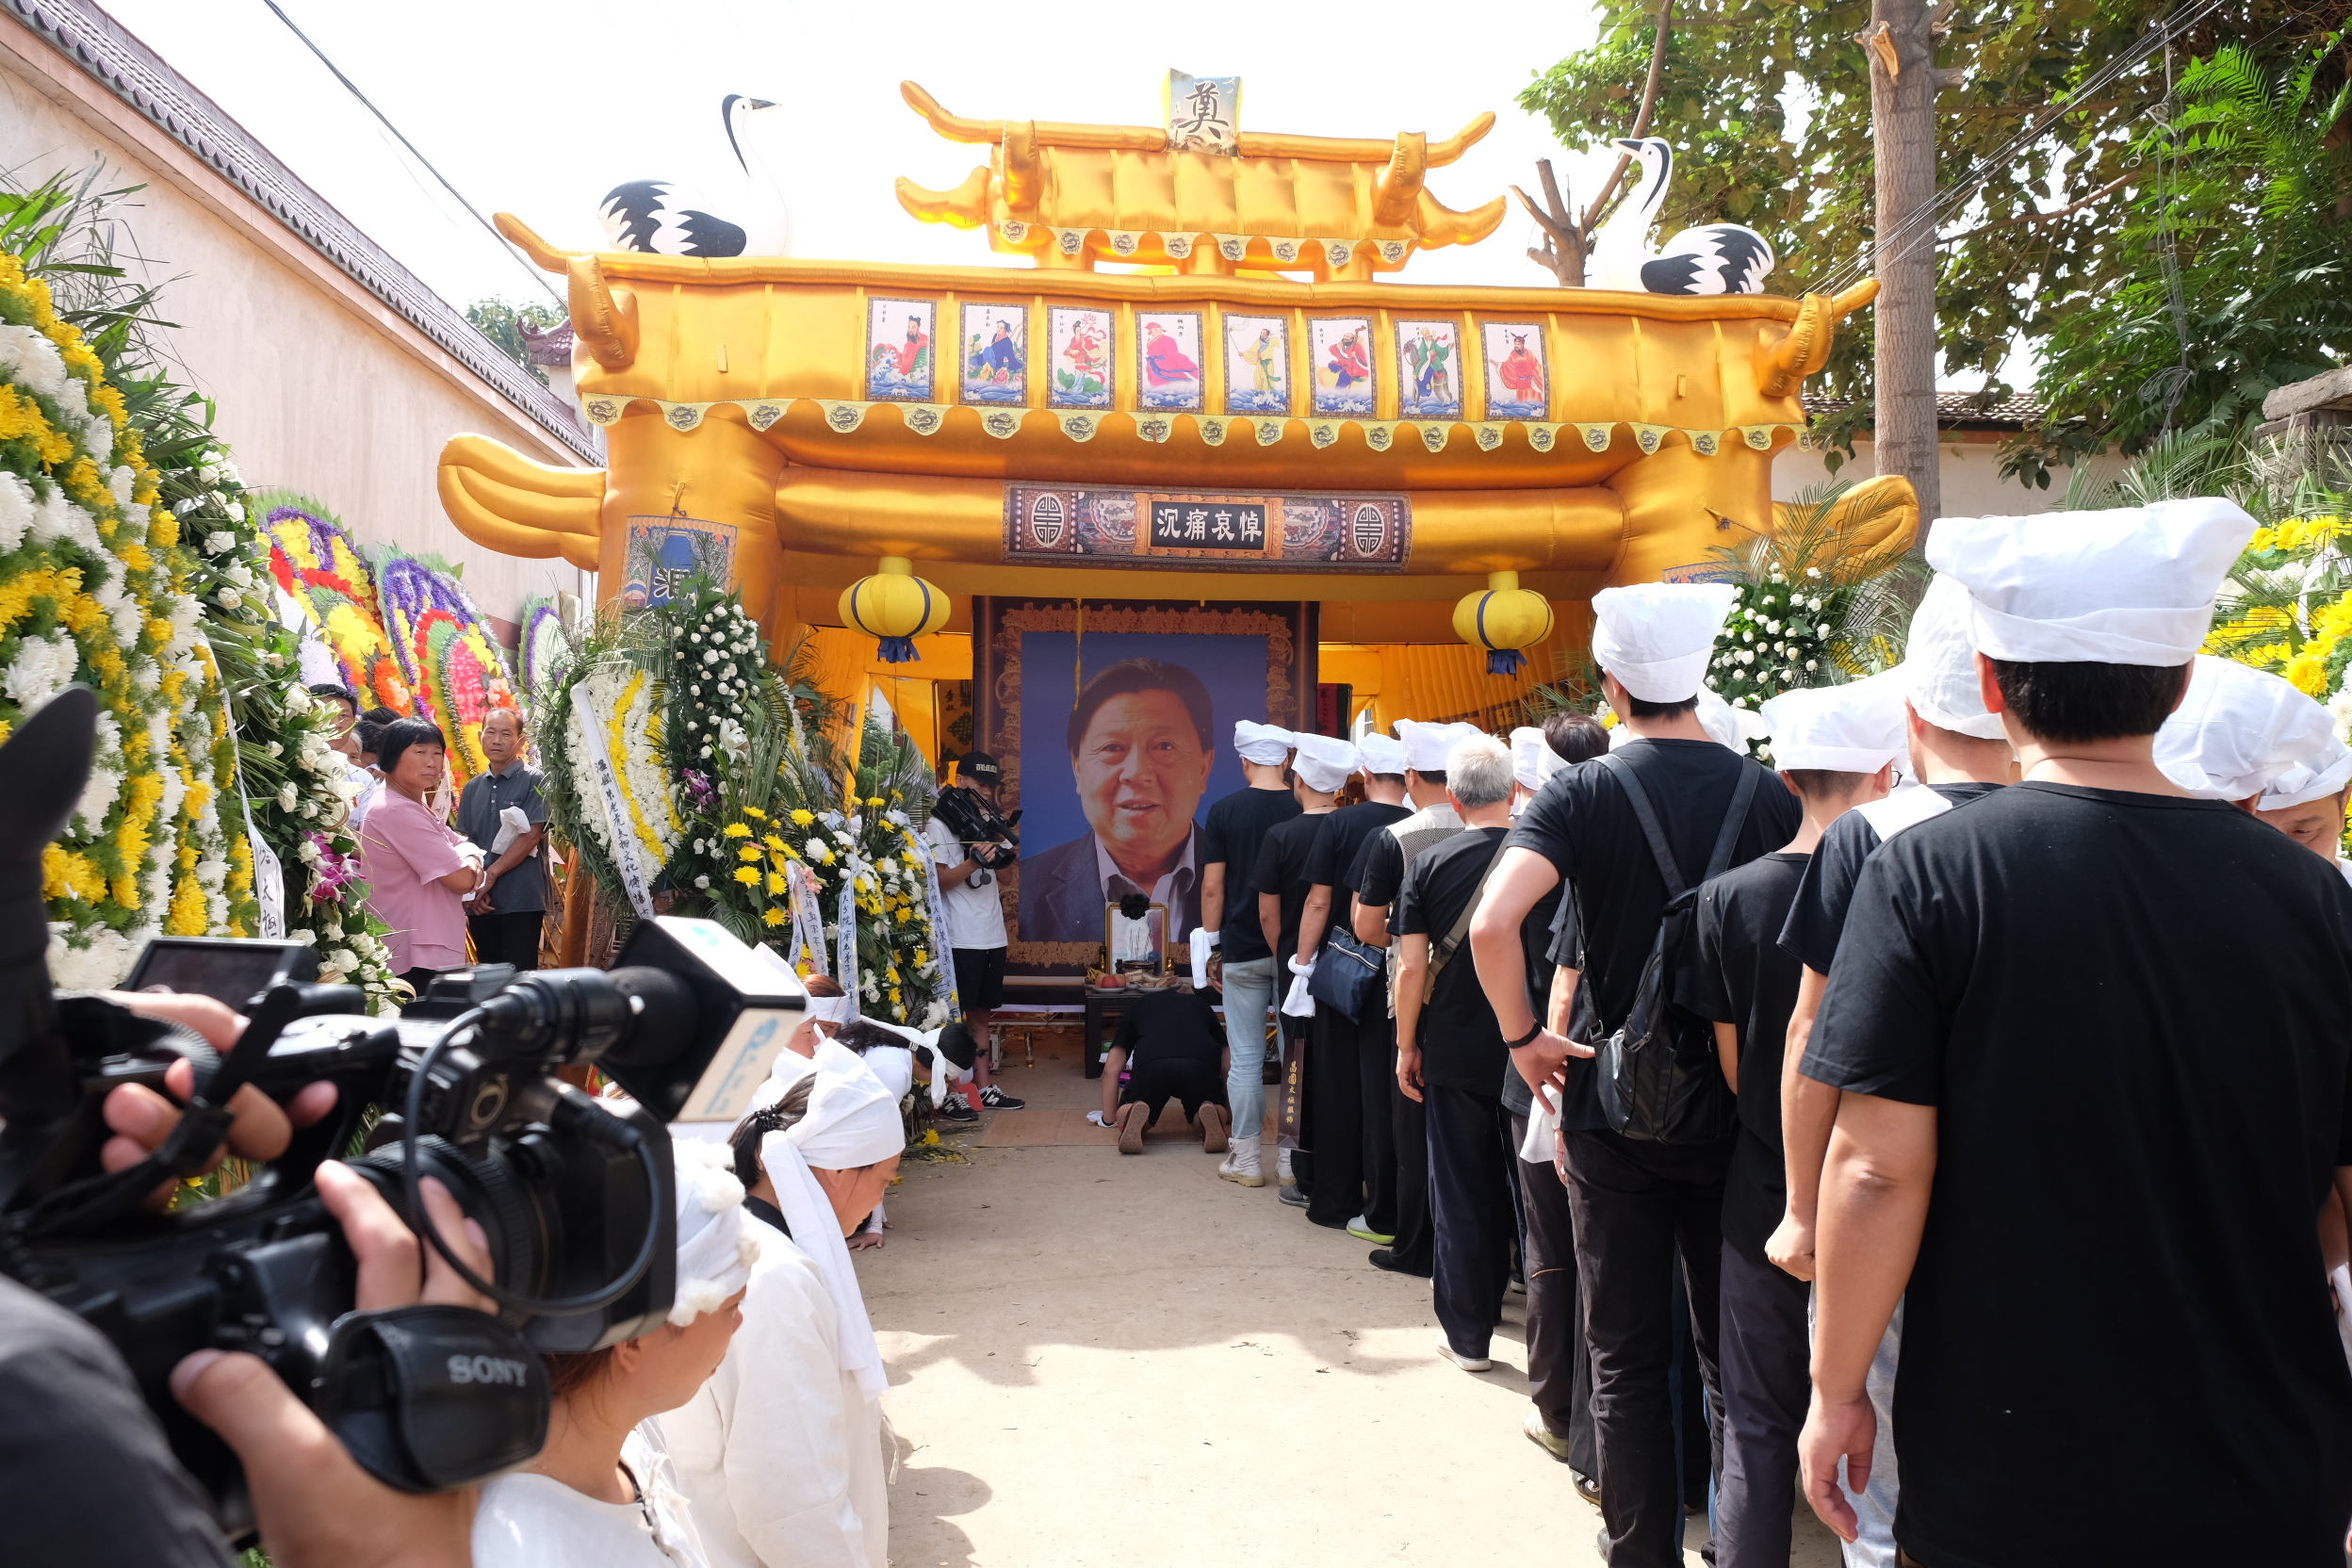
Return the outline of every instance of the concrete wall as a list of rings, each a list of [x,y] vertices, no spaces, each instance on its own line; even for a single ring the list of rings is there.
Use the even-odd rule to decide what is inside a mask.
[[[2030,489],[2001,474],[2000,449],[2005,436],[1998,432],[1944,432],[1940,477],[1944,515],[1956,516],[2029,515],[2050,510],[2063,498],[2070,470],[2052,470],[2050,489]],[[1828,472],[1821,452],[1790,449],[1775,457],[1772,491],[1776,500],[1792,500],[1800,490],[1831,479],[1856,482],[1877,475],[1872,442],[1865,439],[1855,442],[1854,458],[1844,463],[1834,476]],[[2101,466],[2110,470],[2115,465],[2109,459]]]
[[[192,384],[219,402],[218,424],[248,485],[301,490],[335,511],[364,544],[388,540],[464,564],[464,581],[487,613],[510,624],[529,594],[582,590],[582,573],[559,560],[526,562],[469,544],[446,518],[434,491],[436,457],[448,437],[463,432],[486,433],[542,462],[577,466],[581,460],[416,328],[74,64],[13,21],[0,17],[0,165],[24,185],[106,160],[106,187],[146,182],[126,222],[154,282],[169,281],[165,317],[180,325],[167,339]]]

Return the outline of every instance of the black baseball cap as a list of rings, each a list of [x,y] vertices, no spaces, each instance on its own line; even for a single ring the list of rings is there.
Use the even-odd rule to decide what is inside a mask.
[[[993,784],[1001,781],[1001,769],[996,760],[987,753],[975,751],[962,756],[956,762],[958,776],[973,778],[985,783]]]

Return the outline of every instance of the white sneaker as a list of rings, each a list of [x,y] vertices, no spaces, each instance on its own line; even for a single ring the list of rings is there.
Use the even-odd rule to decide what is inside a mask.
[[[1491,1370],[1493,1366],[1491,1359],[1480,1357],[1466,1357],[1454,1349],[1441,1333],[1436,1343],[1440,1352],[1466,1373],[1481,1373]]]
[[[1265,1184],[1260,1159],[1262,1136],[1233,1136],[1226,1159],[1220,1165],[1217,1173],[1220,1178],[1250,1187],[1259,1187]]]

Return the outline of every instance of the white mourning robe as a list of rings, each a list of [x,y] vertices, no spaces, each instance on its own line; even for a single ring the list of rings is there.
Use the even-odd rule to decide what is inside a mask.
[[[518,1470],[497,1478],[483,1487],[473,1523],[471,1544],[474,1568],[708,1568],[708,1563],[659,1425],[648,1421],[631,1431],[624,1444],[621,1459],[636,1480],[641,1500],[627,1504],[604,1503],[547,1476]]]
[[[797,1245],[771,1227],[761,1231],[762,1248],[743,1303],[743,1321],[720,1366],[689,1404],[660,1418],[711,1568],[887,1568],[888,1511],[884,1427],[879,1403],[867,1398],[855,1375],[840,1368],[836,1307],[813,1264]]]

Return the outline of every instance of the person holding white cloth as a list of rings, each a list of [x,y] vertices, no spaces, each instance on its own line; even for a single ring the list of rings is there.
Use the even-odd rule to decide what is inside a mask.
[[[889,1451],[895,1445],[878,1401],[889,1384],[843,1236],[875,1207],[896,1169],[905,1142],[897,1095],[841,1043],[826,1039],[812,1058],[782,1054],[756,1111],[736,1127],[729,1143],[764,1245],[743,1305],[743,1328],[715,1372],[688,1405],[662,1423],[713,1568],[886,1568]]]

